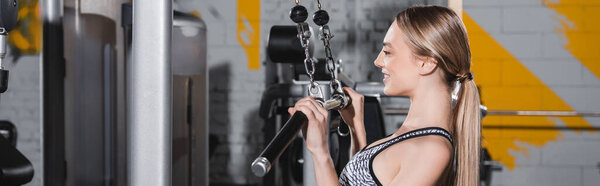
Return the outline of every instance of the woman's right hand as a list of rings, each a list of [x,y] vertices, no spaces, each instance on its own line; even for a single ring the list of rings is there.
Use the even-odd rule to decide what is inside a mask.
[[[364,115],[364,96],[358,93],[351,88],[349,87],[344,87],[343,89],[346,94],[350,97],[350,105],[343,109],[339,110],[339,112],[343,119],[346,124],[352,129],[354,129],[356,125],[363,125]]]
[[[294,115],[298,111],[302,112],[307,118],[307,123],[302,130],[303,136],[304,136],[307,149],[315,156],[319,156],[324,157],[329,156],[329,148],[327,142],[327,131],[328,111],[324,108],[316,101],[312,97],[308,96],[299,100],[294,107],[287,108],[290,115]]]

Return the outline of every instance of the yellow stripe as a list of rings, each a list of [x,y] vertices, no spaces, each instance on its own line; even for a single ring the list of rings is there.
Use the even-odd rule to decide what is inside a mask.
[[[472,53],[472,69],[481,92],[482,104],[486,105],[490,110],[572,110],[566,103],[524,66],[468,15],[464,12],[463,20],[468,31]],[[558,130],[534,130],[483,129],[484,143],[494,160],[501,162],[510,169],[516,168],[515,158],[510,151],[528,154],[527,149],[517,145],[519,142],[533,145],[539,147],[562,136]],[[482,125],[521,126],[544,126],[551,127],[557,125],[556,120],[560,120],[569,127],[591,126],[582,117],[562,118],[535,117],[513,116],[488,116],[482,121]]]
[[[39,14],[39,7],[37,1],[20,1],[19,4],[18,22],[16,26],[8,35],[8,43],[12,49],[18,50],[20,55],[26,55],[37,54],[41,50],[42,32],[42,25]]]
[[[260,67],[260,4],[260,0],[238,0],[237,17],[238,21],[237,26],[237,38],[240,44],[244,49],[247,55],[248,59],[248,69],[253,70],[258,70]]]
[[[558,13],[565,16],[566,20],[557,18],[562,24],[562,28],[557,28],[558,32],[565,36],[568,40],[564,47],[587,68],[598,77],[600,77],[600,17],[598,13],[600,10],[600,0],[572,0],[566,1],[562,0],[557,2],[547,0],[543,0],[549,8],[553,9]]]

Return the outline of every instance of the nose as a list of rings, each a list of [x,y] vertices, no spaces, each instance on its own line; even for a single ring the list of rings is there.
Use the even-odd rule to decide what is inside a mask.
[[[383,53],[383,51],[380,51],[380,52],[374,62],[374,65],[380,68],[383,68],[384,66],[382,57]]]

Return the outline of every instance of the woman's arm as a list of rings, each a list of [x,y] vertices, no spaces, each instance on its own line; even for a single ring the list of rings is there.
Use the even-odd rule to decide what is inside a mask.
[[[306,147],[311,154],[312,154],[317,185],[324,186],[339,185],[338,178],[334,168],[333,162],[330,156],[329,148],[327,144],[327,129],[328,127],[327,122],[328,112],[318,103],[311,97],[307,97],[298,101],[293,108],[288,109],[288,111],[292,116],[295,112],[299,111],[305,114],[308,120],[308,123],[303,130],[303,135],[305,139]]]
[[[315,170],[315,174],[316,184],[319,186],[335,186],[339,185],[338,177],[334,167],[333,161],[329,155],[329,153],[325,154],[314,154],[313,152],[312,156],[313,160],[313,165]]]
[[[364,121],[361,116],[360,118],[355,119],[358,121],[353,121],[352,124],[348,124],[349,127],[351,132],[351,140],[350,155],[351,157],[366,146],[366,134],[364,126]]]
[[[350,105],[343,109],[338,111],[343,119],[350,129],[351,133],[351,146],[350,155],[352,156],[366,146],[366,134],[364,126],[364,96],[347,87],[342,88],[346,94],[350,97]]]

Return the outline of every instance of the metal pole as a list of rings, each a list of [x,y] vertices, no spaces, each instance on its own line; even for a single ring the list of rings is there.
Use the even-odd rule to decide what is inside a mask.
[[[127,109],[129,126],[128,133],[128,154],[129,186],[166,186],[171,184],[171,152],[172,92],[171,51],[172,7],[172,0],[144,0],[133,2],[132,47],[132,62],[128,71],[127,95],[128,105]]]
[[[600,112],[589,112],[567,111],[536,111],[530,110],[532,111],[522,110],[490,110],[489,112],[488,110],[488,115],[497,115],[518,116],[558,116],[573,117],[577,116],[586,117],[600,117]]]
[[[63,29],[63,0],[45,0],[40,3],[43,15],[43,36],[40,72],[41,105],[42,111],[41,117],[42,127],[42,140],[41,138],[43,156],[41,170],[36,170],[36,174],[42,176],[42,184],[46,186],[54,186],[65,185],[66,170],[65,149],[65,120],[64,89],[65,71]]]
[[[600,117],[600,112],[589,112],[567,111],[545,111],[537,110],[539,111],[533,110],[487,110],[487,115],[504,116],[544,116],[567,117]],[[408,109],[388,108],[384,110],[384,114],[389,115],[404,115],[408,114]]]

